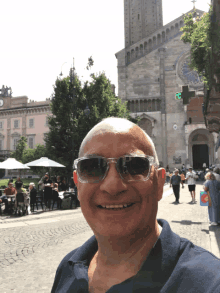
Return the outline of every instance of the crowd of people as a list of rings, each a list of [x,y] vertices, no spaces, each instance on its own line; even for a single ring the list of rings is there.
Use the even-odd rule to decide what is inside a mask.
[[[65,177],[59,176],[55,176],[50,179],[49,175],[47,172],[41,179],[38,183],[38,190],[33,182],[30,183],[28,189],[23,188],[23,182],[19,176],[13,184],[13,179],[10,179],[8,183],[8,187],[4,189],[4,194],[0,196],[0,203],[5,203],[5,208],[4,213],[18,214],[19,212],[20,205],[22,205],[23,209],[21,213],[31,214],[36,208],[38,210],[37,194],[39,194],[43,200],[44,204],[44,210],[49,210],[53,209],[55,201],[57,204],[57,208],[61,210],[61,203],[62,201],[59,196],[59,192],[65,191],[69,190],[69,186],[67,185]],[[75,185],[74,187],[74,191],[77,193]]]
[[[211,166],[203,171],[201,169],[202,175],[199,179],[199,175],[194,171],[192,167],[189,167],[187,173],[184,164],[181,170],[175,169],[173,173],[170,173],[168,165],[166,171],[166,183],[170,183],[170,187],[172,187],[176,199],[175,203],[179,205],[180,189],[180,184],[184,189],[184,183],[187,183],[189,192],[190,192],[192,199],[191,203],[196,204],[197,202],[195,193],[196,185],[197,180],[202,179],[203,183],[203,190],[208,193],[208,212],[211,225],[220,225],[220,168],[213,166]]]

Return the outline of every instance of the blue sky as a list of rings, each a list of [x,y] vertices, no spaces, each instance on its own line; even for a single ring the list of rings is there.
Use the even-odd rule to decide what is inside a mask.
[[[30,100],[41,101],[50,97],[53,92],[53,86],[57,77],[61,71],[61,66],[64,76],[68,75],[69,69],[73,63],[73,56],[75,59],[75,68],[82,81],[90,80],[89,74],[105,71],[106,75],[116,87],[116,95],[118,91],[117,59],[114,54],[124,48],[124,0],[83,0],[85,1],[67,0],[58,1],[44,0],[33,1],[23,0],[6,0],[1,2],[0,7],[1,12],[0,23],[1,30],[0,55],[0,88],[4,85],[12,88],[13,96],[19,96],[26,95]],[[193,8],[193,3],[189,0],[180,1],[174,0],[163,0],[163,24],[165,25]],[[195,5],[199,9],[208,12],[210,1],[204,0],[198,0]],[[95,63],[90,72],[86,71],[87,60],[92,55]]]

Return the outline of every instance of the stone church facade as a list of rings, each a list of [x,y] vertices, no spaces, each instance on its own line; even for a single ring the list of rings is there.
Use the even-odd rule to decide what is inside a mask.
[[[218,165],[219,161],[220,153],[215,152],[215,144],[217,141],[217,135],[209,133],[205,125],[202,111],[202,107],[204,92],[203,93],[204,86],[200,76],[195,72],[190,70],[188,64],[190,56],[190,44],[185,44],[180,39],[182,33],[180,29],[184,24],[184,15],[163,26],[162,4],[162,0],[153,1],[143,0],[124,0],[125,28],[125,48],[115,54],[118,64],[118,95],[124,103],[126,100],[133,116],[140,116],[141,120],[139,126],[144,129],[154,142],[158,157],[161,166],[165,167],[169,165],[170,169],[179,168],[184,164],[189,167],[190,164],[194,169],[200,169],[205,161],[207,167],[210,164]],[[190,91],[196,91],[196,98],[191,98],[188,105],[183,105],[183,101],[174,99],[176,92],[181,92],[184,85],[188,85]],[[196,9],[197,15],[202,16],[204,12],[200,10]],[[192,9],[187,14],[194,11]]]

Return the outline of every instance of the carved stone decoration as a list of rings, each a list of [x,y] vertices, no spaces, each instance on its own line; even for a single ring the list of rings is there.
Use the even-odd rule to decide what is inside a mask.
[[[152,127],[153,129],[151,121],[149,119],[143,118],[138,124],[140,128],[142,128],[151,138],[152,134]]]
[[[181,164],[182,162],[181,156],[178,157],[174,156],[173,157],[173,163],[176,164]]]
[[[16,132],[15,132],[11,134],[11,137],[20,137],[22,135],[20,133]]]
[[[181,56],[178,63],[177,70],[178,75],[183,82],[184,85],[188,85],[191,87],[195,88],[199,88],[203,86],[203,84],[202,77],[195,71],[190,69],[189,65],[188,65],[190,62],[190,52],[187,52]]]
[[[5,88],[4,84],[0,90],[1,93],[0,96],[7,97],[11,97],[12,95],[12,91],[11,87],[7,87],[7,85]]]

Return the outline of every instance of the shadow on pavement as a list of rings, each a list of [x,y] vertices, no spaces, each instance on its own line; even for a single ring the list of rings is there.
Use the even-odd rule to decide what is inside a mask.
[[[190,225],[195,224],[200,225],[203,223],[201,222],[195,222],[188,220],[184,220],[180,221],[172,221],[170,222],[177,223],[183,225]]]

